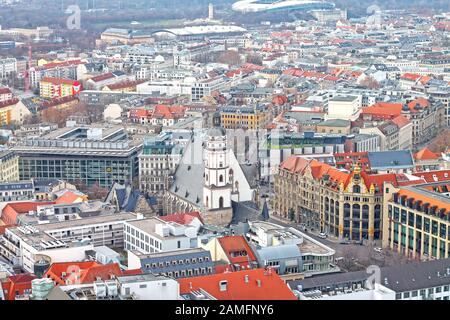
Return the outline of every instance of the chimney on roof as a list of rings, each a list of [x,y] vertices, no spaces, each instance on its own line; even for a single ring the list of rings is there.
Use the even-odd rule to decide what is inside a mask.
[[[245,283],[248,283],[249,281],[249,276],[247,275],[245,275],[244,278]]]
[[[256,282],[257,282],[257,286],[260,287],[261,287],[261,280],[257,279]]]

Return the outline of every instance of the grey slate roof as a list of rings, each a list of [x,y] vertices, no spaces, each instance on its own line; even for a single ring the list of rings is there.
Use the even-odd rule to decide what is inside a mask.
[[[415,262],[386,267],[381,268],[381,284],[398,293],[429,288],[446,285],[450,285],[450,259],[442,259],[425,262]],[[370,275],[364,271],[356,271],[358,272],[340,273],[332,274],[308,278],[303,280],[287,282],[291,289],[297,290],[297,285],[302,285],[303,290],[307,290],[341,283],[363,281],[367,279]]]
[[[262,217],[255,203],[251,202],[236,202],[232,202],[233,215],[231,224],[234,225],[241,223],[244,223],[248,221],[262,220]]]
[[[368,157],[370,164],[371,169],[397,168],[396,169],[406,168],[410,168],[414,166],[413,158],[410,150],[400,150],[398,151],[393,151],[371,152],[368,153]]]
[[[261,248],[257,250],[257,255],[260,259],[260,261],[269,260],[279,260],[293,258],[297,258],[301,257],[301,253],[298,245],[293,244],[291,245],[285,245],[273,246]]]

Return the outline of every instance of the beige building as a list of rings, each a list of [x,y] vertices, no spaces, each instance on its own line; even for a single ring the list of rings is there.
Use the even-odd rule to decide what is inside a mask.
[[[0,182],[12,182],[19,181],[19,157],[14,152],[10,151],[2,151],[0,154]]]
[[[328,120],[318,123],[316,127],[316,132],[319,133],[340,134],[346,134],[346,135],[350,134],[351,130],[351,123],[349,120],[335,119],[330,119],[332,120]]]

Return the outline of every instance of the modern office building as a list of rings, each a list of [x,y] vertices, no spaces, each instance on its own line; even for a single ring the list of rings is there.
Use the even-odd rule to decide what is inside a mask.
[[[433,259],[448,259],[450,256],[450,207],[448,170],[446,170],[447,179],[443,181],[423,184],[399,188],[396,188],[389,184],[385,185],[385,193],[384,230],[383,245],[412,259],[420,259],[424,260]],[[436,176],[436,171],[430,173]]]
[[[98,127],[83,127],[79,126],[60,129],[39,138],[23,138],[13,149],[20,157],[20,180],[26,180],[38,178],[61,179],[71,182],[91,186],[97,183],[102,187],[109,187],[115,182],[122,184],[132,183],[133,179],[138,177],[138,155],[142,147],[142,142],[129,140],[124,128],[116,126],[102,128]]]
[[[196,228],[179,224],[174,222],[168,222],[156,217],[152,217],[147,219],[136,221],[132,221],[125,223],[124,227],[125,241],[125,250],[135,250],[144,254],[168,251],[179,249],[187,249],[193,247],[196,242],[197,236]]]

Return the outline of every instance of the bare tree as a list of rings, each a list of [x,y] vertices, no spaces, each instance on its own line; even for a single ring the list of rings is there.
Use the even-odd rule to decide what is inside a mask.
[[[89,198],[94,199],[103,200],[107,195],[108,194],[108,190],[107,189],[100,186],[98,182],[95,182],[93,186],[91,186],[88,190],[88,194]]]
[[[380,87],[379,83],[375,80],[375,78],[369,75],[362,81],[361,80],[361,85],[369,89],[376,89]]]
[[[229,64],[231,66],[237,66],[241,64],[242,62],[239,53],[235,51],[229,50],[224,52],[223,52],[218,56],[217,61],[217,62],[225,64]]]

